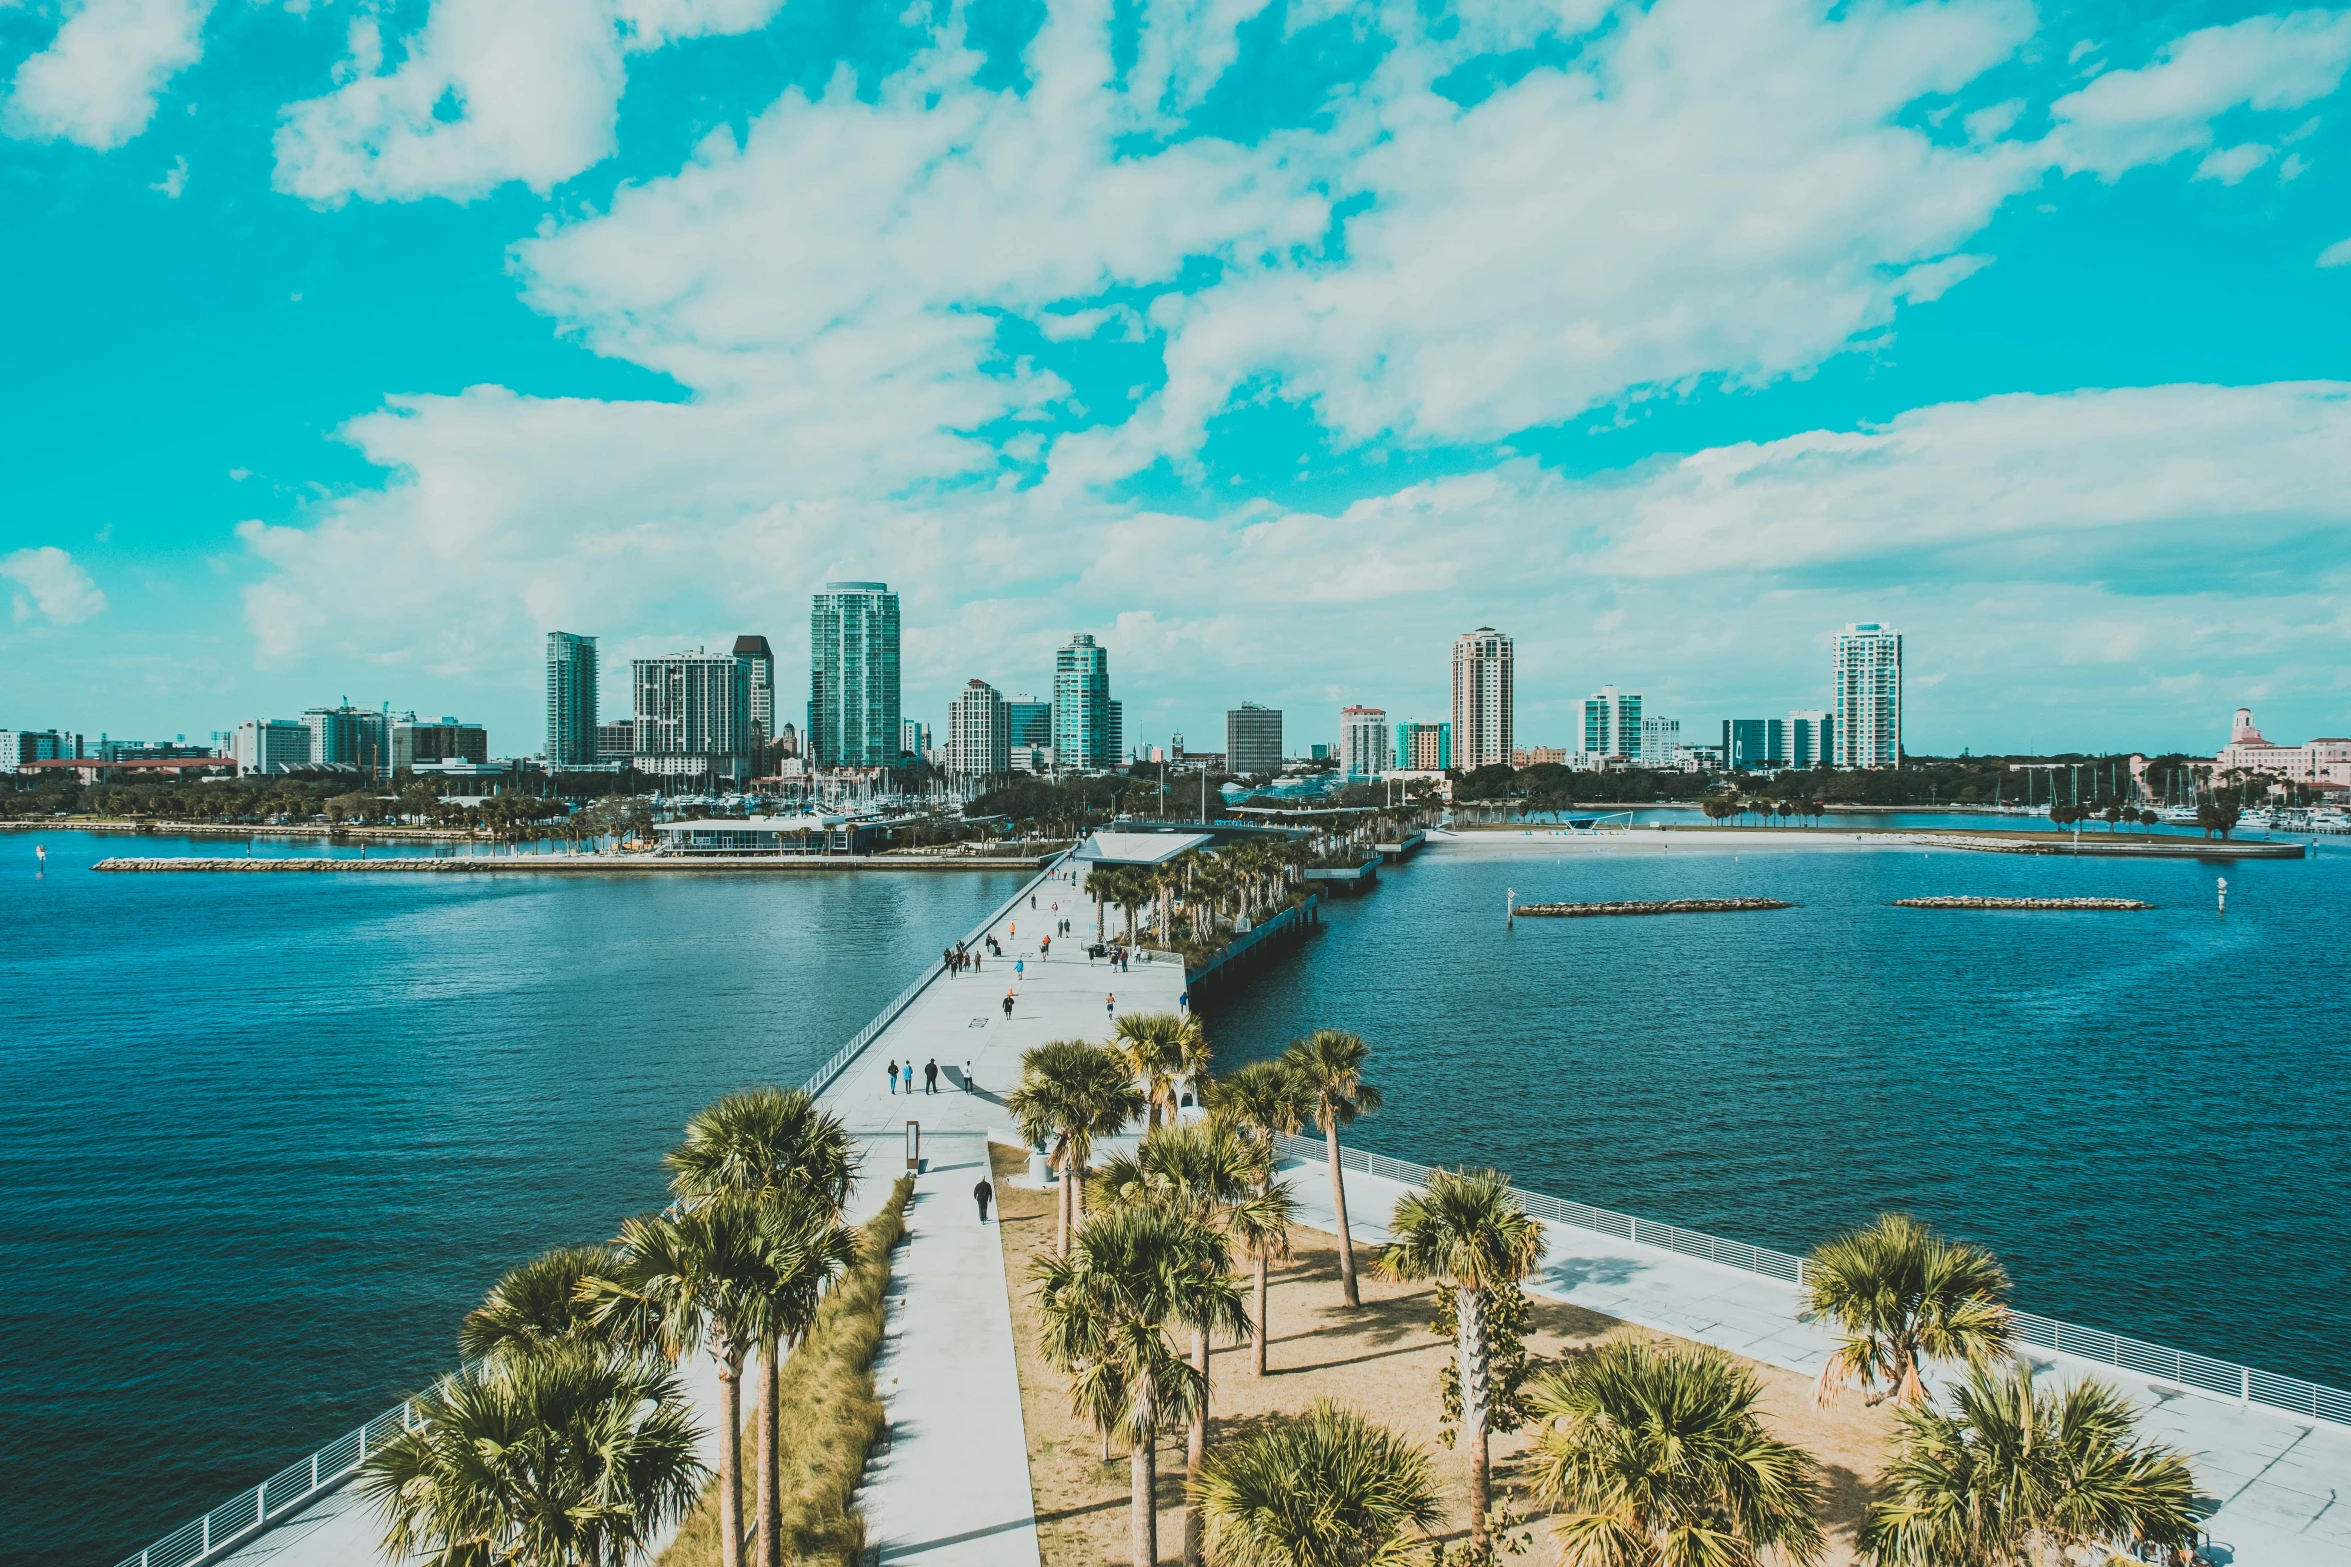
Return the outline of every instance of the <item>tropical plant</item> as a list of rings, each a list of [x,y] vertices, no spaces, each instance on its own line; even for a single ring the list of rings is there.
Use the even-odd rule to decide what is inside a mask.
[[[1174,1121],[1175,1083],[1184,1063],[1184,1033],[1189,1021],[1172,1013],[1130,1013],[1116,1018],[1110,1046],[1122,1057],[1147,1107],[1147,1126],[1158,1127],[1163,1120]]]
[[[1145,1101],[1134,1085],[1126,1062],[1116,1051],[1080,1040],[1062,1040],[1041,1045],[1022,1053],[1022,1080],[1005,1101],[1029,1146],[1048,1148],[1050,1161],[1061,1177],[1057,1217],[1056,1256],[1068,1257],[1073,1233],[1083,1221],[1083,1182],[1095,1137],[1118,1134],[1143,1111]]]
[[[1210,1554],[1219,1567],[1402,1567],[1413,1547],[1406,1531],[1430,1532],[1440,1517],[1428,1458],[1419,1448],[1345,1407],[1320,1400],[1301,1414],[1221,1447],[1209,1459],[1190,1495],[1206,1522]]]
[[[1761,1387],[1753,1372],[1711,1347],[1620,1338],[1536,1380],[1531,1399],[1543,1423],[1534,1441],[1535,1491],[1551,1508],[1566,1567],[1753,1567],[1771,1553],[1793,1562],[1810,1562],[1822,1552],[1819,1467],[1808,1453],[1767,1433],[1754,1411]]]
[[[1490,1395],[1486,1309],[1493,1291],[1515,1286],[1538,1266],[1547,1242],[1541,1226],[1522,1211],[1506,1177],[1492,1170],[1455,1172],[1437,1169],[1424,1188],[1399,1199],[1389,1224],[1392,1239],[1378,1257],[1378,1271],[1391,1280],[1437,1280],[1453,1289],[1459,1421],[1468,1461],[1470,1546],[1474,1553],[1490,1547],[1489,1421]]]
[[[1133,1155],[1118,1155],[1106,1163],[1101,1179],[1108,1208],[1158,1208],[1208,1224],[1229,1246],[1265,1247],[1271,1234],[1285,1234],[1291,1210],[1288,1188],[1273,1185],[1271,1150],[1223,1122],[1164,1127],[1146,1134]],[[1260,1338],[1229,1276],[1229,1251],[1218,1263],[1228,1271],[1194,1279],[1177,1313],[1191,1335],[1190,1360],[1199,1377],[1200,1396],[1189,1420],[1186,1451],[1187,1485],[1197,1482],[1204,1459],[1211,1394],[1211,1342],[1219,1332],[1238,1338]],[[1184,1523],[1184,1561],[1195,1567],[1202,1551],[1198,1511],[1187,1502]]]
[[[1335,1215],[1343,1300],[1349,1308],[1361,1306],[1338,1141],[1339,1130],[1380,1109],[1384,1099],[1378,1089],[1362,1079],[1362,1071],[1369,1054],[1369,1044],[1354,1034],[1326,1028],[1289,1044],[1280,1060],[1306,1085],[1314,1100],[1314,1119],[1325,1136]]]
[[[1032,1266],[1040,1317],[1040,1349],[1047,1363],[1072,1376],[1071,1408],[1107,1436],[1130,1443],[1130,1518],[1134,1567],[1157,1567],[1156,1443],[1164,1428],[1187,1421],[1203,1393],[1200,1374],[1171,1344],[1166,1330],[1184,1322],[1188,1301],[1206,1273],[1226,1271],[1221,1240],[1201,1221],[1163,1208],[1138,1207],[1103,1214],[1076,1234],[1068,1257],[1039,1258]]]
[[[1301,1078],[1279,1061],[1261,1061],[1245,1065],[1213,1085],[1209,1103],[1212,1118],[1233,1125],[1256,1137],[1266,1152],[1260,1191],[1271,1192],[1276,1136],[1296,1135],[1313,1111],[1314,1097]],[[1254,1299],[1253,1372],[1261,1378],[1268,1373],[1269,1264],[1289,1257],[1287,1221],[1277,1225],[1234,1227],[1227,1231],[1252,1261]]]
[[[441,1567],[618,1567],[646,1546],[659,1529],[690,1505],[707,1470],[694,1455],[700,1437],[679,1382],[655,1362],[588,1343],[569,1343],[534,1355],[500,1356],[450,1378],[417,1400],[418,1422],[369,1455],[361,1471],[361,1491],[386,1517],[385,1551],[390,1558]]]
[[[855,1240],[839,1219],[855,1180],[859,1159],[845,1126],[803,1090],[760,1087],[726,1095],[689,1118],[683,1141],[665,1156],[673,1190],[689,1205],[733,1198],[775,1211],[779,1262],[757,1321],[758,1393],[755,1406],[757,1550],[761,1567],[780,1567],[779,1478],[776,1472],[778,1376],[786,1346],[807,1328],[824,1281],[854,1259]]]
[[[2031,1365],[2013,1361],[2005,1367],[1976,1366],[1950,1393],[1948,1406],[1930,1402],[1902,1408],[1882,1484],[1888,1494],[1870,1506],[1859,1537],[1864,1556],[1887,1567],[2032,1567],[2081,1548],[2181,1547],[2194,1542],[2195,1477],[2186,1457],[2158,1443],[2135,1440],[2136,1416],[2128,1400],[2107,1383],[2087,1379],[2055,1393],[2038,1388]]]
[[[582,1285],[611,1267],[614,1255],[604,1247],[553,1249],[507,1272],[461,1323],[458,1348],[466,1359],[537,1354],[558,1344],[600,1336],[592,1302],[583,1294]]]
[[[1807,1310],[1832,1320],[1841,1340],[1817,1379],[1815,1398],[1824,1402],[1848,1382],[1857,1382],[1874,1405],[1890,1396],[1907,1405],[1924,1398],[1923,1362],[1932,1359],[1980,1363],[2007,1351],[2011,1330],[2008,1277],[1994,1256],[1980,1245],[1947,1240],[1909,1215],[1888,1212],[1871,1225],[1836,1235],[1813,1250],[1804,1269]]]

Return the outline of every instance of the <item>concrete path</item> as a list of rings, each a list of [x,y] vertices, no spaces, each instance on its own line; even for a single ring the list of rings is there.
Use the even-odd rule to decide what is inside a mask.
[[[2067,1380],[2094,1375],[2123,1389],[2142,1409],[2141,1430],[2191,1454],[2201,1492],[2219,1504],[2207,1523],[2213,1560],[2245,1567],[2351,1567],[2351,1429],[2211,1397],[2091,1361],[2035,1350],[2035,1366]],[[1571,1226],[1545,1224],[1550,1241],[1535,1293],[1813,1377],[1835,1344],[1826,1328],[1802,1319],[1798,1289],[1775,1280]],[[1386,1223],[1406,1185],[1351,1171],[1346,1176],[1350,1229],[1360,1248],[1387,1240]],[[1285,1162],[1301,1223],[1328,1233],[1336,1229],[1326,1162]]]
[[[1038,1557],[1007,1289],[995,1225],[980,1226],[971,1187],[988,1172],[987,1136],[1016,1143],[1002,1097],[1018,1081],[1020,1053],[1053,1038],[1107,1039],[1117,1013],[1175,1010],[1184,985],[1180,962],[1134,960],[1125,972],[1085,958],[1094,909],[1068,870],[1037,884],[1034,909],[1024,902],[990,927],[1004,954],[983,956],[978,972],[937,976],[822,1096],[860,1141],[863,1174],[846,1216],[859,1224],[878,1212],[906,1165],[907,1122],[917,1122],[925,1164],[894,1275],[890,1328],[877,1379],[891,1419],[891,1442],[867,1477],[868,1560],[1034,1567]],[[221,1560],[243,1567],[389,1566],[377,1512],[345,1484]],[[706,1356],[680,1369],[704,1426],[716,1429],[717,1383]],[[909,1092],[892,1093],[886,1067],[893,1061],[914,1068]],[[1065,918],[1073,925],[1047,958],[1043,940]],[[921,1092],[923,1066],[939,1065],[937,1092]],[[714,1435],[702,1457],[715,1462]]]

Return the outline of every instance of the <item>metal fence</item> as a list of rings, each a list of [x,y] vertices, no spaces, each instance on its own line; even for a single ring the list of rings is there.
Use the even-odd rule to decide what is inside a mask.
[[[413,1402],[403,1401],[246,1491],[166,1535],[119,1563],[117,1567],[194,1567],[247,1541],[271,1521],[284,1517],[352,1476],[374,1449],[415,1420]],[[812,1097],[821,1095],[849,1064],[944,971],[935,961],[807,1079],[805,1089]],[[1067,856],[1058,857],[976,926],[965,940],[971,945],[1052,877]]]
[[[2244,1405],[2257,1405],[2337,1424],[2351,1425],[2350,1391],[2018,1310],[2011,1315],[2018,1342],[2171,1382]],[[1614,1237],[1800,1286],[1804,1282],[1806,1258],[1524,1190],[1518,1192],[1524,1210],[1537,1218]],[[1431,1167],[1342,1146],[1339,1159],[1342,1169],[1415,1186],[1426,1183]],[[1283,1156],[1320,1163],[1327,1157],[1323,1140],[1288,1135],[1277,1140]]]

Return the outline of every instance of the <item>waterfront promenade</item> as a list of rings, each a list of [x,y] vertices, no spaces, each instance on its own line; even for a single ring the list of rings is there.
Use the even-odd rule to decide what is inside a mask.
[[[937,974],[823,1090],[823,1099],[857,1137],[864,1163],[848,1217],[860,1224],[879,1209],[906,1166],[907,1122],[918,1123],[923,1166],[907,1217],[908,1239],[897,1254],[877,1386],[889,1411],[890,1436],[867,1476],[868,1562],[1036,1567],[1038,1557],[1005,1273],[994,1221],[980,1225],[971,1187],[988,1172],[987,1134],[1011,1131],[1002,1098],[1018,1081],[1020,1053],[1053,1038],[1107,1039],[1113,1012],[1173,1011],[1184,988],[1181,963],[1136,961],[1125,973],[1086,958],[1094,906],[1063,869],[1040,880],[977,934],[995,934],[1005,956],[984,958],[977,973]],[[347,1483],[218,1560],[248,1567],[395,1566],[380,1546],[381,1520]],[[717,1414],[717,1384],[706,1355],[681,1368],[706,1426]],[[917,1092],[891,1094],[886,1069],[892,1060],[915,1067]],[[1075,926],[1046,960],[1039,939],[1062,917]],[[938,1093],[919,1092],[922,1067],[937,1061]]]

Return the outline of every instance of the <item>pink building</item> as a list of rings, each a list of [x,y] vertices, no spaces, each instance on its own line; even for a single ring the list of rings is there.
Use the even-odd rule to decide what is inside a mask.
[[[2216,775],[2224,777],[2231,772],[2264,774],[2297,783],[2321,787],[2351,788],[2351,738],[2317,738],[2295,747],[2271,743],[2255,728],[2250,708],[2240,707],[2234,713],[2230,742],[2220,750],[2214,761]]]

